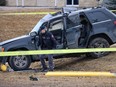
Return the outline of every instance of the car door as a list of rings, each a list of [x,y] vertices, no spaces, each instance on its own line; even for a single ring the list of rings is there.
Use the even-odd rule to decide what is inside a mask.
[[[52,32],[52,33],[57,41],[58,45],[57,43],[57,48],[60,49],[64,48],[64,46],[63,42],[64,44],[63,39],[64,41],[63,32],[64,29],[63,18],[62,17],[54,19],[49,22],[49,31]]]
[[[68,48],[78,48],[78,42],[80,35],[80,28],[83,26],[80,24],[79,15],[77,14],[73,14],[75,15],[69,15],[66,20],[66,25],[67,25],[66,29],[66,33],[67,43]]]

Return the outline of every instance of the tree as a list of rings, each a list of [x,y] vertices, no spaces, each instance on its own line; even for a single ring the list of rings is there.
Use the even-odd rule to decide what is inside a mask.
[[[0,6],[6,6],[6,0],[0,0]]]
[[[104,3],[107,8],[115,10],[113,9],[116,9],[116,0],[104,0]]]

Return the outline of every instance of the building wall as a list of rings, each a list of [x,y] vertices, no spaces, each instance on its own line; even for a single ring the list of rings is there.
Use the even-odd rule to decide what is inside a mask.
[[[36,6],[37,4],[37,0],[24,0],[24,6]],[[20,0],[20,1],[21,1],[22,0]]]
[[[24,6],[40,6],[53,7],[55,6],[55,0],[24,0]],[[79,0],[79,7],[91,7],[99,5],[97,4],[99,3],[95,0]],[[61,7],[66,6],[66,0],[57,0],[57,4],[56,2],[57,7]],[[17,6],[16,1],[17,0],[7,0],[7,5],[10,6]],[[22,0],[18,0],[18,6],[22,6]]]
[[[16,0],[6,0],[7,2],[7,6],[16,6]]]
[[[82,7],[93,7],[98,5],[98,4],[97,0],[79,0],[79,6]]]
[[[58,7],[62,7],[66,6],[66,0],[57,0],[57,5]]]

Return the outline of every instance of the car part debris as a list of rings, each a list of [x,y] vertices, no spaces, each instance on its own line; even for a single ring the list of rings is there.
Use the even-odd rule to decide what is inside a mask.
[[[31,81],[38,81],[39,79],[37,77],[31,76],[29,77]]]

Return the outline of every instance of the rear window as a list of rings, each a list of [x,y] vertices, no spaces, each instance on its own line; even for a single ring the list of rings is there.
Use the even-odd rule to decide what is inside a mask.
[[[98,11],[100,12],[93,12],[89,13],[91,21],[90,19],[90,21],[93,23],[94,23],[107,20],[110,19],[109,17],[102,12]]]

